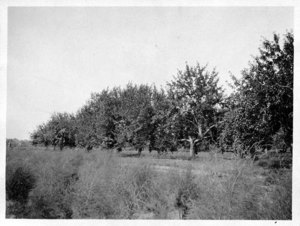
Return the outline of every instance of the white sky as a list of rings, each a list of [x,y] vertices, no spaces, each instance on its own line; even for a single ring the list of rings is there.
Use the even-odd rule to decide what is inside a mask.
[[[10,7],[8,11],[8,48],[7,89],[7,138],[28,139],[30,133],[35,129],[37,125],[47,121],[53,112],[76,112],[89,98],[91,92],[99,92],[106,87],[123,86],[130,81],[138,84],[143,83],[163,85],[175,75],[178,69],[183,69],[186,61],[192,66],[198,62],[203,65],[208,63],[210,69],[216,66],[222,84],[229,79],[229,71],[238,76],[241,70],[247,66],[251,56],[257,54],[263,36],[271,40],[273,32],[283,34],[293,28],[293,8],[283,7],[183,7],[138,7],[114,8],[102,7],[94,8],[20,7],[16,8]]]

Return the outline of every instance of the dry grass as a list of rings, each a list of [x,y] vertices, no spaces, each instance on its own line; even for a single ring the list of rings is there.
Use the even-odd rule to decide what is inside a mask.
[[[23,195],[7,196],[7,217],[22,218],[49,218],[138,219],[174,219],[178,218],[201,219],[291,219],[292,182],[291,169],[280,168],[273,168],[271,163],[264,167],[248,159],[238,159],[218,154],[202,153],[194,160],[187,160],[188,153],[181,152],[159,156],[155,153],[143,152],[140,157],[134,155],[132,151],[121,153],[97,150],[87,153],[79,149],[67,149],[62,152],[49,149],[29,147],[18,147],[7,152],[7,194],[15,194],[14,185],[27,178],[29,182],[35,183],[25,189],[17,189],[17,191],[23,191]]]

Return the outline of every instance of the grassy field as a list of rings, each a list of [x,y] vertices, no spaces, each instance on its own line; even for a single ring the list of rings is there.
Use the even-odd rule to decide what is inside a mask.
[[[6,178],[6,218],[34,218],[101,219],[269,219],[275,220],[292,218],[292,185],[291,156],[276,153],[270,154],[255,162],[251,159],[242,159],[236,158],[230,153],[221,154],[212,152],[199,153],[195,159],[189,160],[188,153],[183,151],[159,155],[155,152],[143,152],[139,157],[135,151],[128,150],[121,153],[99,149],[88,153],[80,149],[66,149],[62,152],[44,148],[27,146],[15,148],[7,151]]]

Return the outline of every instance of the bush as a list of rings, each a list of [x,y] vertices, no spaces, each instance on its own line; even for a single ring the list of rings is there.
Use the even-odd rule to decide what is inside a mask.
[[[119,207],[121,210],[121,214],[127,218],[134,218],[134,213],[141,212],[153,212],[157,216],[163,218],[161,213],[166,206],[166,201],[159,193],[159,187],[154,183],[157,182],[157,174],[153,171],[149,165],[144,165],[140,164],[127,171],[117,183],[116,189],[117,188],[116,194],[118,194],[118,199],[120,200]]]
[[[71,205],[73,198],[74,187],[79,178],[78,171],[82,161],[82,157],[80,153],[75,153],[71,150],[67,150],[64,152],[53,154],[55,152],[43,152],[40,156],[38,152],[32,156],[32,160],[35,164],[37,177],[38,179],[34,188],[29,198],[31,205],[30,204],[31,214],[27,218],[49,219],[64,218],[71,218],[73,213],[72,212]]]
[[[23,164],[15,164],[8,164],[6,168],[6,195],[7,207],[6,216],[16,218],[26,218],[31,211],[25,206],[27,205],[30,193],[35,186],[36,178],[33,174],[31,169],[27,166]]]
[[[20,166],[11,174],[10,170],[8,168],[7,171],[6,186],[6,190],[7,198],[10,200],[16,201],[22,203],[26,203],[28,199],[29,193],[33,188],[34,188],[36,179],[30,170],[24,166]]]

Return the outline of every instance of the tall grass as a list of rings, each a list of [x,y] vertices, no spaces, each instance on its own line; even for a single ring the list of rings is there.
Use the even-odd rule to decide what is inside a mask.
[[[7,152],[6,178],[7,210],[7,217],[22,218],[69,218],[116,219],[199,219],[291,219],[292,181],[290,169],[274,168],[269,164],[267,168],[261,167],[250,160],[233,160],[218,158],[216,153],[213,158],[208,154],[201,155],[196,160],[192,161],[173,159],[155,159],[148,156],[137,158],[124,157],[112,152],[99,150],[89,153],[79,150],[68,149],[62,152],[28,147],[24,149],[15,149]]]

